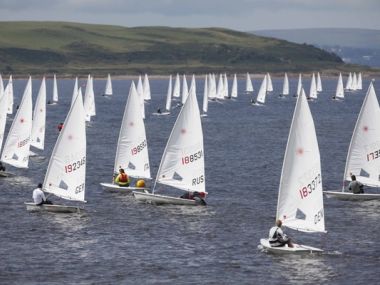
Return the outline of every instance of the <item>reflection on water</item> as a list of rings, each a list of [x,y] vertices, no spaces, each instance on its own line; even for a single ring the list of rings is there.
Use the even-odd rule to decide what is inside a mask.
[[[277,265],[280,269],[279,271],[282,278],[283,278],[292,284],[303,284],[307,283],[312,284],[320,284],[328,281],[332,279],[336,274],[331,267],[326,264],[326,261],[324,256],[320,254],[307,254],[305,255],[291,255],[277,256],[273,257],[273,260]]]

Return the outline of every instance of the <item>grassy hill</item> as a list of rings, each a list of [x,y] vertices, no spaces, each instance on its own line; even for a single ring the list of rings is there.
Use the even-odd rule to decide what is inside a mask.
[[[319,70],[344,70],[348,68],[338,56],[306,44],[302,45],[280,40],[258,36],[252,34],[217,28],[204,28],[200,29],[157,27],[140,27],[130,28],[118,26],[57,22],[0,22],[0,69],[1,73],[30,74],[56,73],[63,74],[80,74],[91,73],[97,75],[103,75],[109,72],[113,74],[132,74],[146,72],[152,74],[166,74],[170,72],[194,72],[199,73],[211,71],[256,72],[308,71]]]

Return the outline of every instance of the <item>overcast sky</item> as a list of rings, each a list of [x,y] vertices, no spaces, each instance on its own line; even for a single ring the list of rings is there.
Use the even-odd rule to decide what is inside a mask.
[[[346,27],[380,29],[380,0],[102,0],[0,0],[0,17],[1,21],[34,20],[69,21],[130,26],[154,26],[158,25],[165,26],[188,27],[223,27],[245,31],[263,29],[329,27]]]

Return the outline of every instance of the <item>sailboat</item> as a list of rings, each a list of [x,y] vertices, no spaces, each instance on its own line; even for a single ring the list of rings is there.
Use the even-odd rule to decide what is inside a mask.
[[[319,148],[313,120],[305,95],[301,90],[301,95],[298,97],[290,129],[282,170],[279,188],[276,219],[281,220],[283,225],[292,229],[305,232],[325,232],[324,212],[322,188],[321,168]],[[285,253],[322,252],[320,249],[304,245],[296,244],[292,247],[285,246],[281,247],[271,247],[268,239],[261,239],[260,242],[263,247],[270,252]]]
[[[31,134],[31,146],[32,146],[40,150],[44,149],[45,134],[46,114],[46,86],[45,77],[43,77],[39,91],[36,101],[33,116],[33,122]],[[30,154],[32,156],[37,155],[37,154],[31,151]]]
[[[273,86],[270,74],[268,72],[267,75],[267,85],[266,92],[268,92],[268,93],[273,91]]]
[[[300,96],[302,87],[302,74],[300,73],[299,75],[297,87],[297,91],[296,94],[293,95],[293,97],[297,97]]]
[[[183,104],[185,103],[187,98],[189,94],[188,86],[186,76],[187,75],[183,74],[182,90],[182,94],[181,103]]]
[[[113,95],[113,91],[111,77],[109,73],[107,79],[105,89],[103,96],[111,96]]]
[[[13,106],[14,102],[13,89],[13,82],[12,75],[10,75],[9,80],[4,90],[4,93],[7,98],[7,114],[9,115],[13,114]]]
[[[333,99],[336,100],[340,100],[344,99],[344,89],[342,75],[340,72],[337,85],[336,90],[335,96],[333,96]]]
[[[170,75],[166,99],[165,111],[163,113],[162,111],[153,113],[153,115],[168,115],[170,114],[172,98],[172,75]]]
[[[363,200],[380,199],[380,193],[376,194],[374,193],[354,194],[350,192],[346,192],[345,186],[351,179],[351,174],[355,175],[357,180],[366,186],[373,187],[380,187],[380,183],[379,179],[380,175],[380,126],[378,123],[380,120],[380,109],[373,84],[371,83],[369,87],[358,117],[351,140],[347,156],[343,180],[343,187],[341,192],[335,191],[324,191],[324,194],[328,197],[332,197],[347,200]]]
[[[49,100],[48,104],[50,105],[54,105],[58,104],[58,91],[56,75],[54,73],[53,82],[53,92],[52,99],[51,103]]]
[[[141,75],[140,75],[138,80],[137,87],[137,93],[139,98],[140,104],[140,108],[142,115],[143,119],[145,119],[145,108],[143,84],[142,83]]]
[[[82,97],[78,95],[65,120],[64,127],[60,133],[57,140],[51,156],[43,184],[43,191],[54,195],[63,199],[82,202],[85,202],[86,153],[86,132],[84,108],[83,109]],[[25,203],[27,211],[43,211],[64,213],[79,212],[84,209],[77,206],[60,205],[56,204],[54,205],[44,204],[39,206],[34,203],[27,202]]]
[[[346,83],[345,89],[347,90],[351,90],[353,89],[352,86],[353,79],[352,77],[352,73],[350,72],[347,80]]]
[[[177,73],[175,82],[173,92],[173,99],[179,98],[180,96],[180,78],[178,73]]]
[[[132,82],[121,125],[115,158],[114,169],[114,174],[118,175],[120,167],[124,169],[128,176],[136,178],[151,179],[147,142],[144,123],[140,110],[140,102],[134,82]],[[120,187],[119,185],[112,183],[100,183],[105,190],[116,192],[130,192],[133,190],[143,190],[148,188],[136,187]]]
[[[362,90],[362,76],[361,72],[359,72],[357,82],[358,86],[357,87],[358,90]]]
[[[72,96],[70,108],[73,105],[78,94],[78,77],[76,77],[74,84],[74,86]]]
[[[254,91],[250,75],[251,74],[247,73],[246,78],[246,93],[249,93]]]
[[[209,100],[214,101],[216,100],[216,84],[215,75],[213,74],[209,74],[208,87],[208,96]]]
[[[4,92],[3,91],[2,93],[0,89],[0,151],[1,153],[1,149],[4,136],[6,123],[7,117],[7,98]],[[3,173],[5,172],[4,171],[0,171],[0,176],[7,177],[8,175]]]
[[[93,80],[91,76],[92,75],[88,75],[85,92],[84,101],[85,120],[89,122],[90,120],[91,122],[91,117],[96,115],[95,101],[93,85]]]
[[[230,99],[231,97],[229,95],[229,88],[228,79],[226,73],[224,75],[224,81],[223,85],[224,89],[223,93],[223,97],[226,98]]]
[[[278,95],[281,97],[290,95],[289,94],[289,82],[288,78],[287,73],[285,73],[284,78],[283,85],[282,94]]]
[[[238,91],[237,78],[236,74],[234,74],[232,86],[231,91],[231,98],[235,98],[235,100],[238,96]]]
[[[149,81],[148,76],[149,75],[145,74],[143,84],[143,88],[144,100],[148,101],[151,100],[151,94],[150,85]]]
[[[203,97],[202,112],[201,117],[205,117],[207,116],[208,106],[208,96],[209,92],[208,75],[205,76],[204,91]]]
[[[222,74],[220,74],[219,77],[217,88],[216,95],[216,99],[223,100],[224,100],[224,78]]]
[[[8,164],[18,168],[28,168],[29,159],[30,151],[30,140],[32,128],[32,84],[31,77],[29,77],[22,99],[16,114],[13,121],[6,140],[4,146],[3,151],[1,157],[1,161]],[[11,174],[6,176],[13,176]]]
[[[267,91],[267,75],[265,75],[262,82],[259,90],[257,95],[256,102],[253,101],[252,104],[258,106],[263,106],[263,105],[265,102]]]
[[[322,92],[323,90],[322,83],[319,71],[317,74],[317,82],[316,87],[317,85],[316,89],[317,87],[317,92]]]
[[[177,118],[163,154],[152,193],[144,192],[133,192],[134,196],[138,201],[155,204],[188,205],[194,206],[202,204],[196,200],[170,196],[166,195],[156,194],[156,189],[157,183],[173,187],[190,194],[197,192],[202,197],[206,196],[205,187],[204,152],[203,141],[203,135],[200,114],[196,97],[194,91],[190,93]]]
[[[316,100],[317,98],[317,89],[316,84],[315,75],[313,72],[312,77],[312,78],[310,86],[309,97],[306,99],[311,100]]]

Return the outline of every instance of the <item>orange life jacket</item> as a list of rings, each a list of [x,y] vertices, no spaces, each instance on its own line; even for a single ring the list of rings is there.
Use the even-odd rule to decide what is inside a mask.
[[[119,182],[126,183],[124,182],[128,182],[128,177],[126,173],[121,173],[119,178]]]

